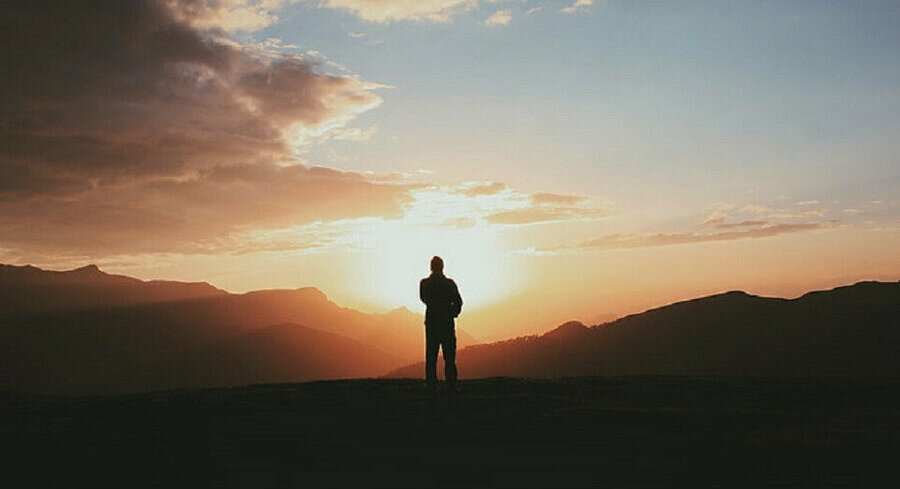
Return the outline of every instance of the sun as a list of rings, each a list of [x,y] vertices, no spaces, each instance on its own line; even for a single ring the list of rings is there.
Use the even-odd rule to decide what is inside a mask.
[[[403,306],[417,312],[424,307],[418,297],[418,282],[430,273],[429,264],[432,257],[436,255],[444,258],[446,275],[457,282],[467,310],[483,306],[514,292],[517,287],[515,270],[508,253],[503,247],[499,236],[491,230],[476,226],[465,228],[427,226],[422,227],[407,226],[402,229],[393,229],[377,240],[376,246],[371,250],[369,271],[372,275],[371,300],[388,308]]]

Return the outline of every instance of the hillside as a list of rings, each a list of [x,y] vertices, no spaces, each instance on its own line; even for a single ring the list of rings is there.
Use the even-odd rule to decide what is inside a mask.
[[[10,305],[0,328],[0,388],[33,392],[74,394],[131,392],[182,386],[215,385],[242,385],[249,382],[293,381],[379,375],[420,358],[425,345],[422,317],[403,308],[382,314],[364,313],[334,304],[318,289],[266,290],[233,295],[205,284],[187,284],[175,282],[149,282],[105,273],[93,266],[66,272],[50,272],[31,267],[3,267],[0,304]],[[461,344],[473,344],[470,336],[460,333]]]
[[[862,282],[828,291],[812,292],[793,300],[759,297],[740,292],[732,292],[676,303],[592,327],[575,322],[567,323],[546,334],[469,347],[457,353],[461,376],[470,378],[495,376],[552,377],[591,375],[705,375],[728,376],[900,376],[900,360],[895,353],[900,350],[900,283]],[[390,377],[416,377],[422,368],[420,363],[391,372]]]
[[[8,319],[36,314],[128,305],[185,300],[221,296],[227,293],[208,284],[200,282],[190,283],[158,280],[144,281],[126,276],[107,274],[94,265],[66,271],[49,271],[30,266],[16,266],[0,264],[0,319]]]

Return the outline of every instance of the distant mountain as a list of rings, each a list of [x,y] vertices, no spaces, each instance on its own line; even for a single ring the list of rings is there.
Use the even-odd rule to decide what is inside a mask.
[[[176,301],[225,295],[227,293],[206,283],[190,283],[167,281],[143,281],[129,277],[104,273],[95,264],[68,271],[49,271],[30,266],[16,266],[0,264],[0,320],[33,314],[147,303]]]
[[[546,334],[469,347],[457,353],[460,375],[467,378],[497,376],[542,377],[649,374],[654,375],[787,376],[900,376],[900,282],[863,282],[827,291],[812,292],[793,300],[760,297],[741,292],[732,292],[676,303],[592,327],[576,322],[566,323]],[[390,377],[415,377],[423,370],[421,362],[392,372]]]
[[[182,386],[238,385],[250,378],[255,382],[343,378],[347,376],[376,376],[420,358],[424,350],[424,329],[422,316],[402,308],[383,314],[369,314],[338,306],[317,289],[267,290],[234,295],[205,284],[145,281],[105,273],[92,266],[66,272],[50,272],[31,267],[4,266],[0,271],[0,304],[4,305],[0,330],[0,389],[72,394],[135,391]],[[460,345],[473,344],[471,337],[460,331]]]
[[[175,354],[163,359],[156,368],[146,370],[150,375],[145,375],[143,381],[161,388],[202,386],[247,385],[251,384],[370,377],[395,367],[401,363],[400,359],[343,336],[289,323],[265,327],[209,344],[188,352]],[[134,380],[126,377],[123,382]]]

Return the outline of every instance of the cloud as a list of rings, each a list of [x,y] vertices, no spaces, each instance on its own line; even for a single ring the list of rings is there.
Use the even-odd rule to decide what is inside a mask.
[[[241,165],[206,169],[193,177],[181,180],[154,180],[126,186],[101,186],[70,200],[43,198],[30,200],[27,206],[11,201],[0,202],[0,240],[5,244],[51,252],[75,249],[82,253],[100,255],[163,252],[208,252],[235,241],[235,237],[252,231],[277,229],[318,222],[369,216],[400,217],[403,213],[403,205],[409,202],[408,187],[400,185],[379,185],[355,174],[328,169],[298,165],[279,167],[271,165]]]
[[[319,63],[263,45],[240,44],[224,36],[225,31],[257,28],[275,20],[269,14],[285,2],[172,1],[145,0],[126,2],[3,2],[0,14],[10,26],[2,56],[6,72],[0,80],[0,122],[5,136],[0,144],[0,241],[7,247],[106,254],[207,249],[250,230],[364,216],[396,217],[409,199],[407,185],[372,181],[365,175],[304,166],[293,157],[299,146],[329,136],[362,140],[372,132],[345,127],[357,116],[382,102],[375,90],[382,86],[353,76],[328,74]],[[254,14],[238,22],[234,16],[244,11]]]
[[[746,205],[740,208],[740,212],[754,214],[760,214],[774,211],[775,209],[764,205],[754,204]]]
[[[513,209],[505,210],[487,215],[485,220],[490,224],[513,225],[522,225],[556,221],[604,218],[610,215],[608,211],[580,196],[544,193],[531,194],[529,199],[521,206]]]
[[[739,228],[752,227],[765,226],[769,224],[769,222],[765,220],[744,220],[739,222],[733,223],[720,223],[714,224],[714,227],[720,229],[728,229]]]
[[[578,208],[568,207],[527,207],[527,208],[504,211],[487,216],[487,221],[492,224],[519,225],[539,223],[545,222],[577,219],[606,217],[608,213],[601,209]]]
[[[510,9],[505,9],[496,11],[487,18],[484,22],[484,26],[491,26],[508,25],[512,19],[512,15]]]
[[[737,222],[727,222],[728,216],[721,213],[715,213],[702,223],[703,226],[708,226],[720,229],[727,229],[764,226],[770,223],[765,220],[753,219],[755,220],[744,220]]]
[[[405,20],[414,21],[448,22],[453,16],[473,10],[478,4],[478,0],[323,0],[320,5],[331,8],[345,10],[353,13],[362,19],[367,21],[380,23]]]
[[[497,4],[522,3],[516,0],[321,0],[316,4],[321,7],[347,11],[368,22],[384,23],[397,21],[434,22],[444,23],[452,21],[455,16],[471,12],[482,4]],[[502,9],[492,13],[483,23],[487,26],[507,25],[511,21],[512,13],[510,9]],[[558,10],[563,13],[574,13],[583,11],[594,4],[594,0],[576,0],[569,6]],[[541,10],[543,6],[535,6],[525,9],[525,15],[531,15]]]
[[[468,197],[473,197],[485,195],[492,195],[501,192],[507,188],[506,184],[499,182],[469,182],[460,186],[457,192]]]
[[[532,203],[537,204],[555,204],[572,205],[587,198],[583,196],[546,193],[536,193],[531,196]]]
[[[472,227],[476,225],[475,219],[468,217],[457,217],[453,218],[448,218],[440,224],[445,227],[462,228],[468,228]]]
[[[594,4],[594,0],[576,0],[573,4],[568,7],[563,8],[558,11],[564,13],[575,13],[582,10],[586,9]]]
[[[748,229],[707,233],[688,232],[680,233],[634,234],[615,233],[603,235],[576,245],[567,247],[544,248],[535,251],[539,253],[551,253],[567,251],[616,249],[654,247],[673,245],[765,238],[784,234],[815,230],[825,229],[835,226],[836,221],[823,222],[786,223],[757,225]]]
[[[795,219],[799,218],[822,217],[827,213],[827,209],[814,209],[806,211],[798,212],[788,212],[782,211],[769,214],[768,218],[779,219]]]
[[[278,20],[276,12],[289,3],[294,3],[299,0],[174,0],[162,3],[176,6],[171,10],[174,20],[187,24],[195,28],[203,29],[217,28],[232,33],[240,31],[251,32],[265,28]]]

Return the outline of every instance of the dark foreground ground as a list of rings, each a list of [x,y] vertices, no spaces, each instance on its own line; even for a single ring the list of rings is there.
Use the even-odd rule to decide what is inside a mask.
[[[629,377],[532,380],[497,378],[461,382],[462,394],[452,406],[444,397],[431,406],[419,380],[358,380],[175,391],[130,396],[65,399],[3,394],[0,426],[3,449],[5,487],[427,487],[435,485],[454,487],[795,487],[868,486],[895,487],[900,470],[900,381],[714,379]]]

